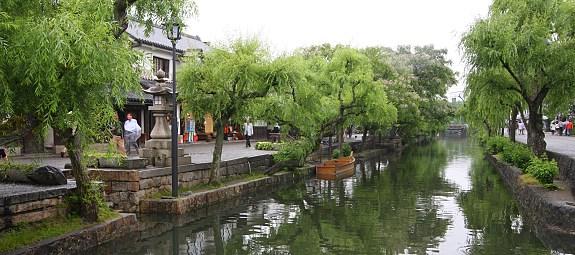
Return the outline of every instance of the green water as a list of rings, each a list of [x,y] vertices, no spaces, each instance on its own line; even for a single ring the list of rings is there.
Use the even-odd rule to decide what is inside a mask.
[[[337,181],[310,180],[267,194],[258,194],[178,218],[158,217],[144,220],[148,230],[130,235],[83,254],[347,254],[555,254],[544,246],[535,235],[533,229],[520,214],[518,207],[494,170],[483,159],[477,146],[466,140],[443,140],[430,145],[409,148],[399,156],[382,155],[357,163],[355,177]]]

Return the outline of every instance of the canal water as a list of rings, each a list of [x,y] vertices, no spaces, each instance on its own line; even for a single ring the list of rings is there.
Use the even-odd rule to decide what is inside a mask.
[[[286,188],[233,201],[177,218],[160,217],[142,218],[148,230],[130,235],[82,254],[144,254],[148,255],[171,254],[555,254],[538,240],[533,229],[521,215],[517,205],[497,174],[483,158],[477,145],[467,140],[442,140],[423,146],[412,146],[399,155],[381,155],[358,162],[354,177],[336,181],[308,180]]]

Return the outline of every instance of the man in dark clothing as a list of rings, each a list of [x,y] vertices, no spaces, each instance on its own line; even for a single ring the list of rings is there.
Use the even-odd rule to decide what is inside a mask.
[[[112,135],[112,140],[116,145],[116,147],[119,153],[126,156],[126,152],[124,144],[123,133],[123,125],[119,118],[117,113],[114,118],[114,122],[112,124],[110,131]]]

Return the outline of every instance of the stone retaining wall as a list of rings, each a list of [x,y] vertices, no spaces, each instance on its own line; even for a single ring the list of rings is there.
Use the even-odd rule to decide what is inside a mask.
[[[120,218],[114,219],[92,227],[51,239],[42,241],[37,244],[8,253],[10,255],[38,255],[61,254],[72,254],[92,248],[119,237],[138,230],[138,223],[135,214],[123,214]]]
[[[248,181],[208,191],[196,193],[185,197],[174,199],[145,199],[140,201],[140,212],[152,214],[164,214],[181,215],[194,210],[200,208],[247,194],[269,189],[271,187],[292,183],[298,179],[305,178],[314,172],[314,167],[307,167],[295,172],[280,173],[252,181]]]
[[[140,201],[146,197],[161,191],[171,191],[171,167],[155,168],[139,170],[99,169],[91,169],[90,175],[104,183],[104,189],[106,196],[106,201],[111,202],[113,208],[126,212],[139,212]],[[246,174],[250,172],[261,172],[271,165],[272,161],[272,155],[263,155],[254,157],[237,159],[228,161],[222,161],[220,168],[220,176],[225,177]],[[202,163],[179,166],[179,186],[185,188],[208,181],[211,163]]]
[[[34,189],[29,191],[16,194],[7,194],[0,198],[0,230],[7,228],[20,223],[35,222],[65,214],[67,209],[63,206],[64,200],[64,196],[68,194],[75,187],[75,183],[70,185],[66,185],[54,187],[34,187]]]
[[[519,178],[522,174],[521,170],[498,160],[491,155],[486,155],[486,158],[491,164],[500,174],[506,185],[512,192],[522,208],[529,218],[537,225],[545,228],[559,234],[567,234],[574,238],[575,236],[575,205],[571,205],[566,201],[562,201],[555,199],[550,195],[552,191],[549,191],[542,187],[534,185],[528,185],[522,184]]]
[[[559,173],[562,179],[563,178],[568,183],[572,190],[572,193],[575,194],[575,159],[565,155],[553,152],[547,152],[549,157],[550,158],[556,160],[558,164],[560,171]]]

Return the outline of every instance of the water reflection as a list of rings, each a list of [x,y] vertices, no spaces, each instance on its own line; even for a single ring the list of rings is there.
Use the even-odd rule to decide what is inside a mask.
[[[358,162],[354,177],[338,181],[309,180],[269,194],[261,194],[232,201],[179,218],[169,220],[165,217],[146,219],[146,230],[95,249],[91,254],[304,254],[549,254],[519,213],[517,206],[497,175],[482,158],[476,146],[465,140],[448,140],[409,149],[398,159],[390,159],[384,155]]]

